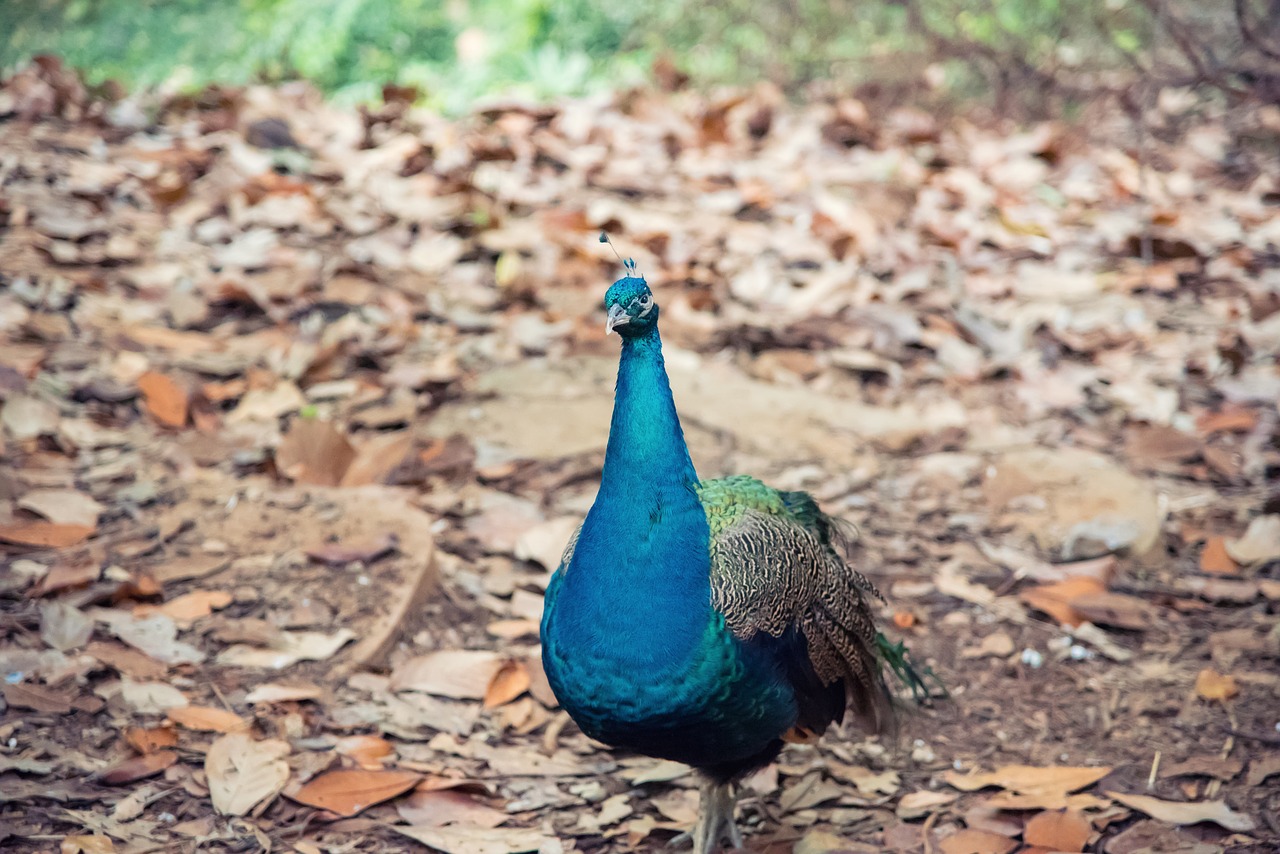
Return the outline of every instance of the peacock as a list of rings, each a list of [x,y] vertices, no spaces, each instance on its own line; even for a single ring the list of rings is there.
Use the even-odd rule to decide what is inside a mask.
[[[625,274],[605,293],[606,333],[617,332],[622,342],[613,412],[599,492],[547,586],[541,636],[544,669],[555,696],[584,733],[608,745],[692,765],[704,777],[700,815],[692,834],[695,854],[708,854],[726,837],[735,848],[743,843],[734,819],[734,781],[772,761],[786,741],[812,739],[851,710],[871,733],[884,733],[893,726],[893,706],[884,674],[886,664],[917,693],[924,687],[900,645],[890,645],[878,631],[871,605],[880,596],[871,583],[842,558],[850,544],[844,529],[805,492],[775,490],[749,475],[699,481],[686,444],[663,361],[658,306],[646,281],[629,263]]]

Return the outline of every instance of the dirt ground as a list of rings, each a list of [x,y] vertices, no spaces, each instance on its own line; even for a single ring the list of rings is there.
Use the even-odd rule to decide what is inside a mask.
[[[790,104],[768,88],[713,96],[637,91],[551,107],[502,103],[450,122],[393,99],[377,110],[338,110],[300,86],[98,101],[67,72],[45,63],[0,87],[0,846],[12,851],[443,851],[449,854],[661,850],[695,819],[696,781],[684,767],[616,752],[587,740],[557,707],[538,664],[537,627],[546,580],[599,484],[617,348],[604,336],[600,297],[620,269],[599,231],[637,261],[662,306],[669,374],[700,474],[751,473],[780,488],[804,488],[860,530],[856,563],[885,593],[884,624],[949,690],[922,707],[906,696],[896,739],[833,731],[745,781],[739,814],[752,852],[1209,854],[1280,851],[1280,163],[1280,109],[1173,103],[1153,112],[1141,146],[1127,121],[1100,113],[1086,130],[1050,123],[1022,128],[880,106],[837,92]]]

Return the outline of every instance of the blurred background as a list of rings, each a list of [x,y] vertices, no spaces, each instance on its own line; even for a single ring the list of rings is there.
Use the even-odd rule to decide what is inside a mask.
[[[643,82],[710,84],[772,81],[790,92],[821,79],[872,85],[919,98],[983,100],[1004,111],[1069,115],[1091,99],[1114,98],[1142,101],[1154,88],[1208,84],[1224,91],[1280,100],[1280,0],[819,0],[640,0],[624,4],[585,0],[237,0],[221,3],[183,0],[12,0],[5,5],[7,39],[0,47],[0,68],[11,71],[39,53],[51,53],[86,71],[89,83],[176,87],[308,79],[342,102],[374,100],[385,83],[417,87],[425,105],[456,114],[484,96],[555,97]]]

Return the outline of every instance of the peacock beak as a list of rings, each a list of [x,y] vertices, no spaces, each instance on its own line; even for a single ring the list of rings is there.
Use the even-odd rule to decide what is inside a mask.
[[[610,333],[617,327],[630,323],[630,317],[621,304],[616,304],[609,309],[606,321],[606,336]]]

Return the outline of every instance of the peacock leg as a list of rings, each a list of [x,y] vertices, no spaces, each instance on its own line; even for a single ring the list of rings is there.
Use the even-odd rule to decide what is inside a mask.
[[[733,848],[742,848],[742,838],[734,820],[734,811],[736,800],[732,784],[707,780],[702,785],[699,818],[693,834],[693,854],[712,854],[723,837],[727,836]]]

